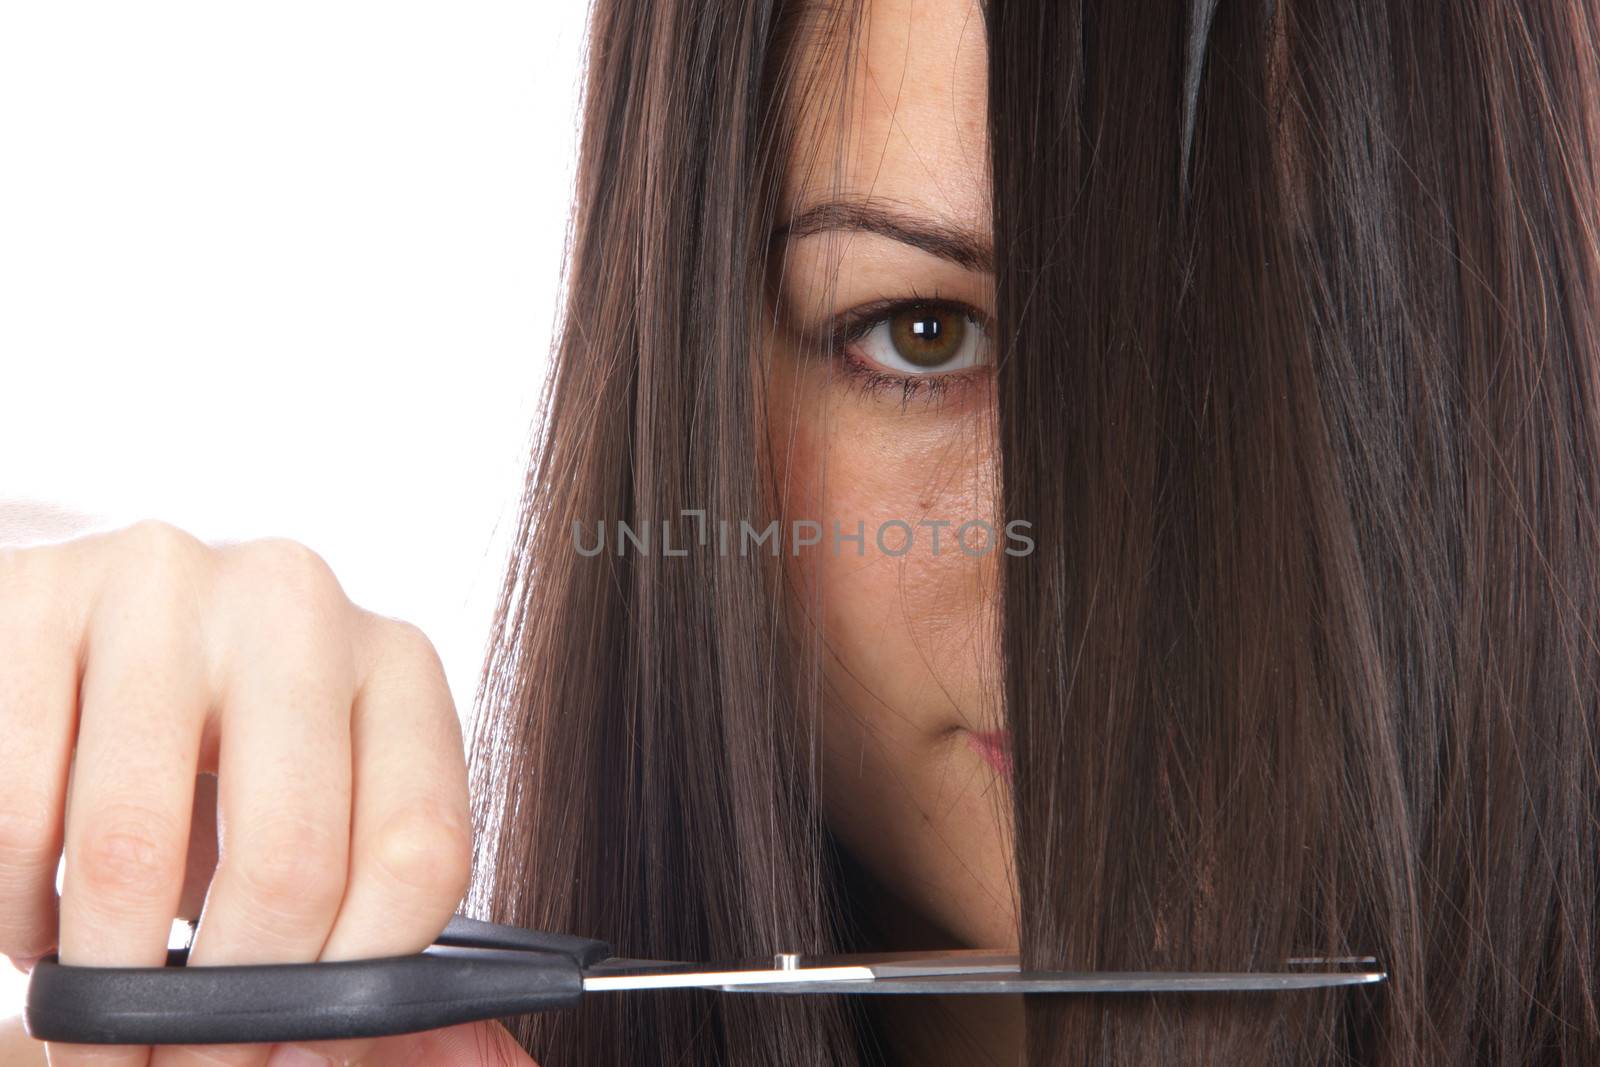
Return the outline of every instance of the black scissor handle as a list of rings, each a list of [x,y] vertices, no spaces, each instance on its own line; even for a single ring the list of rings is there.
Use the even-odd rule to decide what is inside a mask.
[[[30,1035],[40,1040],[98,1044],[198,1044],[302,1041],[400,1034],[507,1015],[576,1007],[582,992],[582,967],[611,955],[605,943],[462,920],[422,954],[378,959],[298,964],[181,967],[182,953],[173,953],[168,967],[114,968],[65,966],[50,956],[33,967],[23,1019]]]
[[[564,934],[550,933],[483,921],[457,915],[453,917],[435,941],[436,946],[456,946],[506,949],[567,955],[581,967],[588,967],[613,956],[611,946],[605,942]]]

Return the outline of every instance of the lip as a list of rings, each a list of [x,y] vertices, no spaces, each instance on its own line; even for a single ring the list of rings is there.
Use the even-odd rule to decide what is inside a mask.
[[[1009,779],[1013,771],[1010,733],[1004,730],[982,732],[966,731],[968,745],[998,774]]]

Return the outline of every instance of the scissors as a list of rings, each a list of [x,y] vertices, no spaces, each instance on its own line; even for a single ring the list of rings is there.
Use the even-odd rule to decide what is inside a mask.
[[[139,1045],[291,1042],[391,1035],[525,1013],[575,1008],[585,995],[680,988],[754,994],[953,994],[1271,991],[1363,985],[1387,980],[1372,957],[1304,957],[1287,960],[1288,970],[1272,972],[1023,972],[1018,956],[978,949],[866,955],[808,956],[786,952],[760,960],[713,965],[615,958],[608,943],[564,934],[540,932],[456,916],[432,946],[415,955],[361,960],[265,965],[185,966],[188,948],[171,949],[165,967],[115,968],[66,966],[47,956],[31,972],[24,1017],[29,1034],[40,1041]]]

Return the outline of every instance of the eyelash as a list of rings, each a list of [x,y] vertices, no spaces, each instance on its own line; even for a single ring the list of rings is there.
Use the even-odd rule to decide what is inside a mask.
[[[946,299],[921,297],[914,293],[908,297],[883,300],[862,305],[836,316],[825,325],[825,336],[829,338],[833,356],[862,392],[875,397],[899,390],[903,407],[916,398],[935,404],[948,396],[951,390],[964,390],[990,371],[987,364],[972,369],[922,375],[906,375],[885,370],[852,351],[851,345],[902,311],[914,308],[938,308],[970,317],[988,336],[991,332],[989,319],[983,313],[963,302]]]

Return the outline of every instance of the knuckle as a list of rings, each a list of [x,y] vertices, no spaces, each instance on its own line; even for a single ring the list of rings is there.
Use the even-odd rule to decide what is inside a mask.
[[[95,895],[145,898],[160,892],[176,877],[184,850],[176,835],[164,825],[165,821],[149,813],[128,811],[98,820],[69,858],[67,875]]]
[[[157,519],[142,519],[120,530],[116,540],[121,549],[143,566],[154,564],[185,566],[191,562],[201,544],[194,536],[167,522]]]
[[[300,542],[288,538],[272,537],[245,542],[238,547],[245,560],[272,583],[267,588],[278,588],[297,599],[309,596],[320,598],[336,596],[342,597],[342,590],[331,568],[323,557],[314,550]]]
[[[353,687],[351,655],[354,632],[354,610],[327,561],[310,548],[287,538],[265,538],[228,547],[227,583],[233,587],[230,603],[249,605],[248,614],[241,619],[243,640],[269,644],[273,663],[301,674]]]
[[[426,695],[452,722],[456,721],[455,709],[443,660],[435,645],[421,628],[410,622],[381,616],[368,616],[373,637],[368,646],[371,654],[365,670],[365,684],[369,693],[389,693],[402,692],[408,696]]]
[[[193,615],[192,603],[196,586],[194,579],[205,546],[190,534],[160,520],[146,519],[125,528],[115,535],[110,580],[126,597],[137,598],[141,613],[172,623]]]
[[[236,851],[227,861],[254,899],[278,913],[323,912],[336,907],[344,891],[347,856],[347,836],[343,830],[321,821],[301,816],[285,816],[261,822],[242,834]]]
[[[444,670],[442,659],[434,643],[420,627],[408,621],[396,619],[382,619],[383,641],[401,661],[413,666],[418,666],[443,680]]]
[[[429,898],[453,903],[465,893],[470,875],[472,855],[472,835],[465,816],[451,808],[436,806],[414,806],[403,809],[391,816],[376,835],[372,846],[374,862],[386,877],[405,888]]]
[[[385,616],[373,616],[379,631],[379,640],[397,656],[412,662],[421,662],[428,665],[442,664],[433,640],[416,624],[400,619],[391,619]]]
[[[325,559],[309,547],[287,538],[264,538],[229,546],[226,556],[233,565],[230,569],[232,580],[259,619],[275,625],[288,620],[312,624],[323,633],[348,628],[350,604],[338,579]]]

